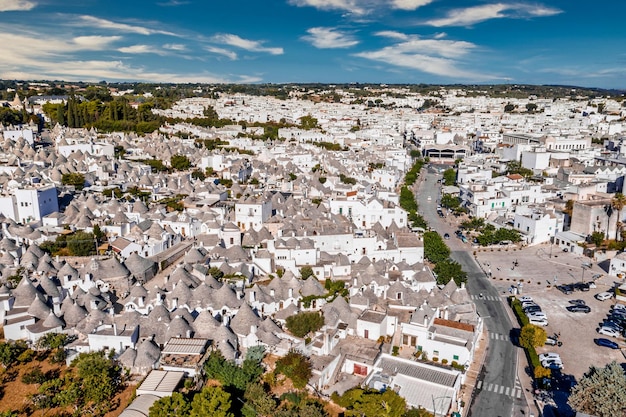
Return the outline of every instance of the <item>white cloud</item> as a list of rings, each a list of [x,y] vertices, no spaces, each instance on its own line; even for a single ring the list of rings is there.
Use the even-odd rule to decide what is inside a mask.
[[[356,45],[360,42],[354,38],[351,34],[337,30],[336,28],[328,27],[314,27],[307,30],[308,35],[303,36],[301,39],[311,43],[314,47],[321,49],[344,48],[348,48]]]
[[[289,0],[290,4],[300,7],[308,6],[323,10],[337,10],[342,11],[359,16],[369,14],[376,10],[393,9],[409,11],[413,11],[422,6],[429,4],[435,0],[345,0]]]
[[[0,0],[0,12],[15,11],[28,11],[36,7],[36,3],[32,1],[24,0]]]
[[[406,35],[396,32],[378,32],[378,35],[394,39],[400,39],[399,43],[373,51],[367,51],[355,54],[355,56],[428,73],[442,76],[459,78],[476,81],[480,80],[493,79],[493,77],[463,69],[459,59],[476,49],[476,45],[470,42],[435,39],[423,39],[416,35]]]
[[[81,36],[73,38],[73,42],[78,48],[86,50],[101,50],[105,49],[109,47],[111,43],[118,41],[123,38],[120,36]]]
[[[392,0],[392,4],[395,9],[408,10],[412,11],[418,8],[430,4],[435,0]]]
[[[211,39],[215,42],[220,43],[239,48],[253,52],[259,52],[268,53],[272,55],[282,55],[284,52],[283,48],[277,47],[263,47],[263,41],[257,41],[245,39],[233,34],[218,34]]]
[[[185,45],[181,44],[164,44],[163,47],[165,49],[180,52],[187,51],[187,47]]]
[[[509,18],[517,18],[540,17],[549,16],[562,13],[561,10],[539,6],[524,4],[514,4],[495,3],[460,9],[456,9],[449,11],[446,17],[431,20],[424,22],[428,25],[437,27],[450,26],[470,26],[490,19]]]
[[[383,37],[391,38],[392,39],[405,40],[409,39],[409,36],[403,33],[395,31],[380,31],[375,33],[375,35]]]
[[[211,53],[225,56],[230,59],[232,60],[236,60],[238,56],[235,52],[224,48],[221,48],[213,46],[206,46],[205,49],[206,51]]]
[[[151,53],[160,55],[164,55],[164,52],[156,49],[150,45],[140,44],[130,46],[118,48],[119,52],[130,54],[144,54]]]
[[[175,34],[170,32],[159,30],[151,29],[143,26],[126,24],[127,23],[120,23],[87,15],[82,15],[76,20],[69,24],[76,26],[86,26],[92,28],[109,29],[122,32],[146,35],[160,34],[172,36],[178,36]]]

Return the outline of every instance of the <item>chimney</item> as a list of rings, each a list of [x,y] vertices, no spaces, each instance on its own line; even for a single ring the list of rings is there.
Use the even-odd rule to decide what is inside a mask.
[[[114,336],[117,336],[118,335],[117,330],[117,326],[115,322],[113,322],[113,332]]]
[[[251,300],[248,300],[252,303],[256,301],[256,298],[255,291],[250,291],[249,294],[249,299]]]
[[[276,290],[272,289],[270,291],[270,296],[273,297],[275,296],[275,291]]]

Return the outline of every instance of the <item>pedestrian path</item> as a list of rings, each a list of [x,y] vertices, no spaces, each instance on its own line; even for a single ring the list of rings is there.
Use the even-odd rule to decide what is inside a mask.
[[[479,380],[476,385],[476,389],[484,391],[491,392],[495,394],[502,395],[518,399],[522,399],[523,390],[517,379],[514,387],[510,387],[491,383],[486,383],[482,380]]]
[[[480,296],[480,295],[471,295],[471,299],[474,300],[481,300],[494,301],[498,301],[501,299],[497,296],[487,295],[483,295],[482,299]]]
[[[492,340],[504,341],[509,342],[511,341],[509,335],[494,333],[489,333],[489,338]]]

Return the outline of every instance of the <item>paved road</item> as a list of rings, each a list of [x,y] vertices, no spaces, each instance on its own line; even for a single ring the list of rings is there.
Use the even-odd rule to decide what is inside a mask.
[[[470,244],[461,242],[455,235],[456,226],[447,218],[441,218],[437,213],[437,201],[440,193],[437,181],[442,176],[424,169],[421,176],[427,180],[421,182],[414,191],[419,207],[419,211],[431,227],[442,235],[447,232],[452,237],[446,241],[451,250],[451,257],[462,265],[468,276],[467,289],[477,305],[477,311],[483,319],[490,335],[489,346],[486,352],[484,365],[477,380],[473,402],[468,415],[502,417],[524,415],[521,410],[527,410],[525,400],[516,377],[517,349],[510,341],[511,331],[513,327],[505,309],[507,308],[497,291],[490,283],[474,260]],[[478,297],[483,293],[483,298]]]

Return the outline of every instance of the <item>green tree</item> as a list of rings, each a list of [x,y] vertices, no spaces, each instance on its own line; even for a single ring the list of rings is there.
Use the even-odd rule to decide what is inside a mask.
[[[291,380],[295,388],[300,389],[304,388],[312,376],[312,366],[308,358],[301,353],[291,349],[286,356],[284,356],[277,360],[275,372],[283,375]]]
[[[197,169],[193,171],[192,170],[191,177],[198,180],[203,181],[206,179],[206,174],[199,169]]]
[[[597,247],[599,247],[603,244],[604,240],[605,237],[604,232],[598,231],[596,231],[591,234],[590,239],[593,244]]]
[[[272,416],[277,406],[277,401],[272,395],[265,390],[264,386],[259,383],[250,383],[246,388],[244,395],[246,402],[242,410],[242,414],[245,416],[249,415],[251,417],[256,416],[267,417]],[[253,410],[252,414],[248,413]]]
[[[456,182],[456,170],[452,168],[447,168],[443,173],[443,181],[444,185],[449,186],[453,186]]]
[[[214,417],[234,417],[234,415],[231,411],[231,401],[230,394],[225,391],[220,387],[209,386],[205,386],[202,391],[194,395],[191,405],[191,409],[189,413],[189,417],[205,417],[209,416]]]
[[[82,190],[85,185],[85,178],[83,174],[79,173],[66,173],[62,175],[62,185],[69,185],[73,186],[78,190]]]
[[[286,325],[289,331],[296,336],[302,338],[308,335],[309,333],[317,331],[324,325],[324,316],[317,312],[300,312],[300,313],[290,316],[286,319]]]
[[[96,253],[96,240],[94,234],[82,231],[78,231],[73,234],[68,236],[66,240],[67,244],[67,248],[72,256],[88,256],[92,255]]]
[[[457,209],[460,207],[460,200],[459,198],[446,193],[441,198],[441,205],[444,207],[452,209],[452,210]]]
[[[259,358],[251,357],[246,357],[241,367],[236,364],[232,361],[228,361],[223,357],[219,351],[211,353],[204,367],[205,374],[209,378],[217,379],[226,389],[234,388],[242,392],[246,389],[247,385],[258,380],[263,371]]]
[[[511,112],[516,109],[516,105],[509,103],[505,105],[504,110],[506,112]]]
[[[348,391],[341,396],[333,394],[332,400],[346,409],[345,417],[402,417],[406,411],[406,401],[394,391],[389,389],[384,392],[368,389],[355,388]]]
[[[191,167],[191,163],[188,157],[184,155],[178,154],[172,156],[170,160],[170,164],[172,168],[178,171],[181,171],[189,169]]]
[[[545,330],[541,327],[531,324],[527,324],[522,327],[520,334],[519,342],[522,347],[529,349],[539,347],[544,345],[547,339],[547,334]]]
[[[305,266],[300,269],[300,276],[302,280],[305,280],[309,278],[310,277],[314,276],[314,274],[313,270],[311,266]]]
[[[435,231],[429,231],[425,233],[423,238],[424,242],[424,256],[430,261],[434,263],[438,263],[443,261],[447,259],[450,255],[450,250],[445,243],[439,234]]]
[[[418,211],[418,206],[413,193],[407,186],[403,186],[400,191],[399,201],[399,205],[405,210],[410,213]]]
[[[461,283],[467,281],[467,274],[462,268],[461,264],[453,260],[449,259],[447,259],[437,262],[433,270],[437,277],[437,283],[445,285],[452,279],[454,280],[457,285],[461,285]]]
[[[527,103],[525,107],[526,107],[526,110],[530,113],[532,113],[536,111],[538,106],[534,103]]]
[[[581,378],[579,382],[573,389],[568,401],[569,405],[576,411],[600,417],[606,417],[623,416],[626,412],[626,376],[623,369],[617,362],[614,361],[603,368],[593,367]]]
[[[300,121],[300,125],[302,129],[307,130],[313,129],[319,127],[318,124],[318,120],[310,115],[303,116],[299,119]]]
[[[152,405],[149,410],[149,417],[187,417],[191,409],[191,404],[183,394],[175,392],[170,396],[161,398]]]
[[[27,348],[26,344],[21,340],[19,341],[14,341],[0,342],[0,363],[5,369],[15,364],[18,358]]]
[[[88,353],[81,353],[78,357],[72,364],[77,370],[77,381],[79,381],[81,390],[84,396],[86,403],[92,403],[97,410],[108,411],[112,405],[110,401],[117,392],[121,386],[121,367],[112,359],[106,356],[103,351]]]

